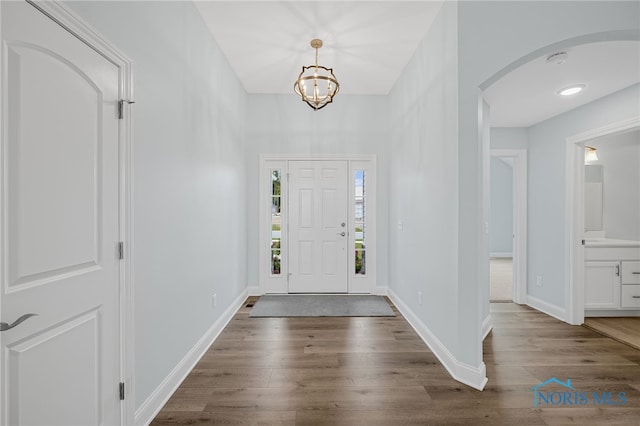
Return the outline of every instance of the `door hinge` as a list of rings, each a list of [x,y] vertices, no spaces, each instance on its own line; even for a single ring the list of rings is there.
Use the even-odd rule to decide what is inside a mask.
[[[119,396],[120,400],[124,400],[125,398],[125,384],[124,382],[120,382],[119,385]]]
[[[581,243],[584,247],[585,243],[585,239],[582,239],[581,242]]]
[[[124,259],[124,242],[119,242],[118,245],[118,251],[119,259],[122,260]]]
[[[124,117],[124,103],[131,104],[135,103],[135,101],[124,100],[122,99],[118,101],[118,117],[119,119],[123,119]]]

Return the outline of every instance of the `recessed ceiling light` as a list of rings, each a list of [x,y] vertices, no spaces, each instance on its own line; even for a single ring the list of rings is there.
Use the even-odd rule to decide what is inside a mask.
[[[581,84],[577,85],[575,85],[563,88],[563,89],[558,90],[558,94],[562,96],[570,96],[578,93],[582,91],[586,86],[587,85]]]

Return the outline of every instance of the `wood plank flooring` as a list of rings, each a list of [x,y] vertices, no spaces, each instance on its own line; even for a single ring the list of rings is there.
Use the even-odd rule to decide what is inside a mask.
[[[614,339],[632,346],[640,350],[640,317],[591,317],[589,318],[585,318],[585,326]]]
[[[151,425],[221,424],[230,425],[503,425],[640,425],[640,351],[603,336],[583,327],[568,325],[529,308],[509,303],[491,304],[494,331],[484,341],[484,355],[489,381],[484,391],[477,391],[453,380],[402,316],[379,318],[249,318],[249,307],[241,309],[155,419]],[[565,381],[570,378],[573,386],[579,391],[625,393],[627,401],[624,406],[533,407],[533,393],[530,388],[552,377]]]

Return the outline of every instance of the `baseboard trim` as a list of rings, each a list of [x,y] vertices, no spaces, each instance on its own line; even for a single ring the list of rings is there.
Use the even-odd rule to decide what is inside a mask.
[[[477,367],[458,361],[432,332],[398,296],[392,289],[388,289],[388,296],[396,307],[438,359],[452,377],[455,380],[478,390],[482,390],[487,382],[485,362],[483,362]]]
[[[565,309],[549,303],[537,298],[527,294],[526,300],[526,304],[531,307],[566,323],[566,313]]]
[[[149,425],[158,413],[213,343],[236,313],[242,306],[248,295],[248,289],[240,294],[221,316],[200,339],[170,373],[135,412],[135,425]]]
[[[491,331],[492,329],[492,321],[491,316],[489,313],[486,318],[484,320],[482,324],[482,340],[484,340]]]

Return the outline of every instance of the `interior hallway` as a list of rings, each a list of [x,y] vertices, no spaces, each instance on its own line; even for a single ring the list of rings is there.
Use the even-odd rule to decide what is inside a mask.
[[[379,318],[249,318],[250,308],[245,304],[151,424],[158,426],[180,424],[281,425],[412,425],[435,424],[458,425],[552,425],[565,424],[598,425],[606,424],[635,425],[640,417],[640,351],[600,335],[583,327],[569,325],[527,307],[509,303],[494,303],[491,307],[494,329],[484,341],[484,356],[489,382],[482,393],[453,380],[402,316]],[[592,406],[533,408],[533,392],[529,389],[552,377],[565,381],[570,378],[573,386],[580,391],[626,392],[627,402],[624,406],[598,407]]]

